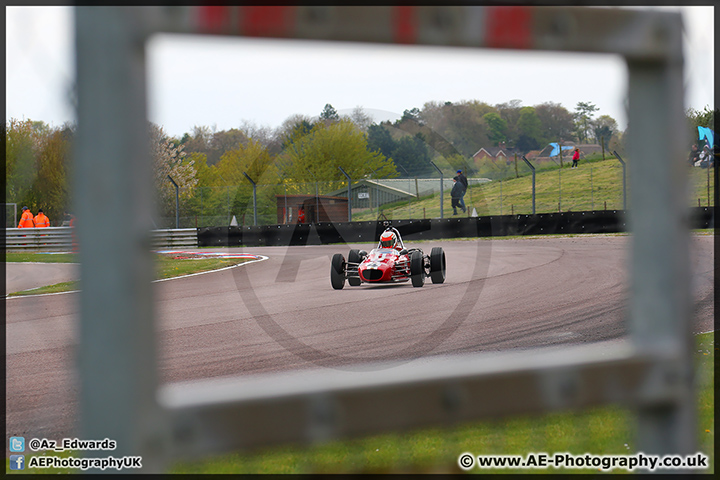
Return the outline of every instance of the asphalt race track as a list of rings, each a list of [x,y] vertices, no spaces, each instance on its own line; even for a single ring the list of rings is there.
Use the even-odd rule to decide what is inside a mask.
[[[629,236],[590,236],[584,237],[405,242],[428,251],[434,246],[443,246],[447,257],[447,281],[434,286],[428,278],[423,288],[413,288],[411,284],[350,287],[334,291],[330,284],[330,259],[333,253],[347,253],[350,248],[372,248],[367,245],[349,245],[228,249],[267,256],[267,260],[226,270],[154,283],[156,302],[161,379],[164,383],[199,379],[313,368],[334,368],[351,372],[372,369],[374,363],[388,360],[407,362],[428,356],[594,342],[624,338],[627,290],[626,252]],[[6,435],[58,439],[75,435],[77,380],[74,365],[74,347],[77,341],[77,293],[6,299],[7,420]],[[713,237],[705,235],[692,238],[691,257],[693,267],[694,331],[703,333],[713,329]],[[13,281],[35,284],[36,266],[31,266],[25,275],[13,266]]]

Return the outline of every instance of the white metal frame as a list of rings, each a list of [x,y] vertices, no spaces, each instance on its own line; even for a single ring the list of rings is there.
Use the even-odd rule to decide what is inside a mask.
[[[655,454],[688,454],[696,452],[688,255],[688,232],[683,149],[682,22],[678,13],[591,8],[537,7],[76,7],[78,122],[75,180],[81,267],[81,340],[79,349],[81,437],[117,439],[117,455],[143,455],[145,472],[162,471],[172,458],[289,441],[307,441],[475,419],[485,416],[581,407],[598,402],[619,402],[637,409],[639,451]],[[248,384],[242,388],[173,385],[158,391],[150,248],[150,169],[146,115],[145,42],[157,32],[257,36],[298,39],[417,44],[465,47],[615,53],[626,59],[629,75],[630,174],[632,199],[628,222],[632,233],[628,345],[569,349],[494,360],[484,356],[462,361],[432,361],[377,372],[362,380],[349,381],[335,374],[302,382]]]

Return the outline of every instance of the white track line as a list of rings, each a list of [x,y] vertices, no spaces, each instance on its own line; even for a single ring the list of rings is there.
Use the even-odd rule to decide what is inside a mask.
[[[173,280],[222,271],[257,262],[267,260],[269,257],[261,255],[255,255],[256,259],[217,269],[194,273],[175,277],[153,280],[152,283]],[[79,293],[81,290],[72,290],[74,291],[58,292],[42,294],[37,294],[10,296],[5,295],[4,298],[6,300],[26,298],[35,298],[43,296],[60,295],[62,294]],[[40,289],[44,287],[36,287]],[[18,263],[24,263],[23,261]],[[30,291],[35,289],[31,289]]]

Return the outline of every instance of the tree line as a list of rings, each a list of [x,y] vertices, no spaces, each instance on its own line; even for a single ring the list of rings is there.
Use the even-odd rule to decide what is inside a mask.
[[[230,130],[216,131],[200,126],[178,138],[168,135],[161,126],[149,123],[154,180],[160,217],[175,218],[175,189],[168,176],[179,186],[181,216],[217,217],[216,224],[227,224],[227,219],[235,215],[240,222],[252,200],[252,181],[264,187],[257,192],[260,222],[275,223],[275,196],[286,194],[321,194],[340,189],[346,184],[345,171],[353,181],[364,178],[429,177],[438,175],[431,161],[448,174],[461,167],[470,176],[484,173],[483,168],[472,161],[472,155],[481,148],[503,145],[521,154],[542,148],[551,142],[573,141],[580,143],[603,141],[609,150],[622,144],[623,132],[618,131],[616,120],[606,115],[593,118],[597,109],[592,103],[580,102],[573,113],[553,102],[528,107],[515,100],[493,106],[477,101],[450,103],[428,102],[423,107],[405,110],[399,120],[376,123],[359,107],[348,116],[340,116],[330,103],[314,118],[298,115],[291,116],[279,128],[260,127],[248,122]],[[69,123],[54,129],[41,121],[11,119],[5,123],[6,157],[6,202],[29,207],[34,213],[42,207],[54,226],[61,223],[72,209],[71,158],[75,126]],[[697,126],[713,126],[714,112],[707,107],[701,112],[690,109],[686,113],[689,138],[697,138]]]

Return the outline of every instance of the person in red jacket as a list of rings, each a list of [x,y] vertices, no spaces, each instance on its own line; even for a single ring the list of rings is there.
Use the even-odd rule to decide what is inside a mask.
[[[571,168],[577,168],[578,164],[578,159],[579,161],[580,155],[579,149],[580,148],[576,147],[573,154],[572,159],[573,163]]]
[[[22,207],[22,215],[17,228],[34,228],[33,215],[27,206]]]
[[[305,212],[303,207],[299,207],[298,210],[298,215],[297,217],[298,223],[303,224],[305,223]]]
[[[38,209],[38,214],[34,217],[33,221],[36,228],[45,228],[50,226],[49,218],[45,215],[44,214],[42,209]]]

